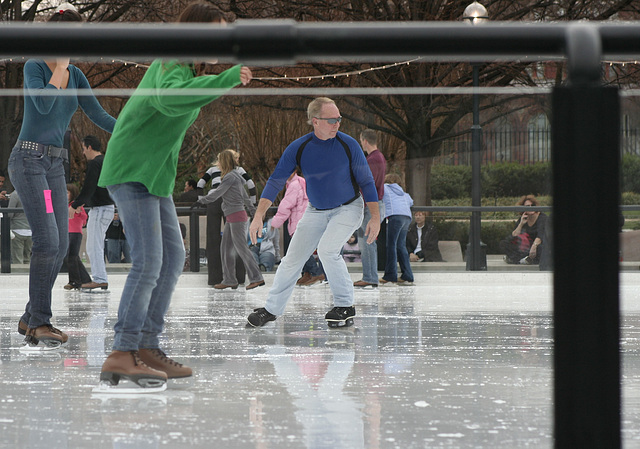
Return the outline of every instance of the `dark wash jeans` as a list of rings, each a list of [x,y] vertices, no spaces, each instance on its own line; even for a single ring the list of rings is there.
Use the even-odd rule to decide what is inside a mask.
[[[411,217],[402,215],[390,215],[387,220],[386,243],[386,261],[385,272],[383,279],[387,281],[397,282],[397,264],[400,263],[401,273],[401,279],[406,281],[413,282],[414,278],[411,267],[408,251],[406,245],[406,238],[409,225],[411,221]]]
[[[29,279],[29,300],[21,320],[27,323],[31,329],[49,323],[52,316],[51,306],[52,289],[62,265],[68,249],[68,208],[65,176],[62,158],[45,156],[34,150],[23,150],[15,146],[10,156],[8,166],[9,177],[19,195],[32,232],[33,245]],[[51,203],[52,211],[47,212],[47,206],[44,191],[51,190]]]

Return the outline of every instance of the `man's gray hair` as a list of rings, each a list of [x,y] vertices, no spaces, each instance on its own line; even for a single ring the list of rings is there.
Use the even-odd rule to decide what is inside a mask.
[[[311,125],[313,124],[312,120],[314,117],[318,117],[324,104],[335,104],[335,101],[327,97],[318,97],[309,103],[307,110],[308,119],[307,123]]]

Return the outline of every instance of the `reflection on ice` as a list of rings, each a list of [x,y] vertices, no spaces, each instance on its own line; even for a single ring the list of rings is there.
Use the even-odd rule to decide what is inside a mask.
[[[195,369],[190,386],[171,385],[161,393],[142,395],[104,395],[91,392],[98,384],[99,370],[111,346],[119,296],[124,277],[110,276],[111,293],[95,295],[56,290],[54,324],[69,333],[70,340],[65,350],[38,356],[20,354],[21,337],[14,331],[27,290],[27,277],[15,279],[16,286],[2,291],[4,312],[0,318],[0,435],[0,448],[78,447],[101,448],[218,447],[231,448],[476,448],[552,447],[552,325],[549,277],[536,272],[536,278],[499,279],[485,275],[467,279],[421,274],[414,287],[357,291],[355,326],[347,329],[327,329],[323,317],[331,305],[330,290],[324,286],[296,290],[284,316],[260,329],[244,329],[247,312],[263,304],[267,291],[220,293],[206,287],[206,275],[190,277],[176,291],[162,343],[167,353]],[[622,348],[624,352],[624,439],[630,441],[640,438],[640,356],[640,305],[633,302],[634,295],[623,292],[626,298]],[[522,301],[535,290],[532,303]]]

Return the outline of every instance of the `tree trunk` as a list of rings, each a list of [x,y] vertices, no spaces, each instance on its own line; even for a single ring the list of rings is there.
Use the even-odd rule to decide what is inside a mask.
[[[0,97],[0,169],[6,174],[7,165],[10,153],[19,133],[22,119],[22,99],[15,96]],[[8,64],[5,69],[4,74],[4,83],[6,88],[19,88],[22,84],[22,64]]]
[[[433,162],[433,158],[427,157],[406,158],[406,191],[412,196],[415,206],[426,206],[431,205],[431,188],[430,183],[431,173],[431,169]]]

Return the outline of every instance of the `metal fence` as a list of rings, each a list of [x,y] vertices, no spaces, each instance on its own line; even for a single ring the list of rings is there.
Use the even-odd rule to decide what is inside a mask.
[[[551,155],[551,129],[513,130],[482,130],[482,165],[506,162],[512,162],[526,165],[541,162],[549,162]],[[436,161],[437,164],[446,165],[471,165],[471,132],[443,140],[441,155]],[[622,154],[640,155],[640,129],[622,129],[621,134],[621,150]]]

